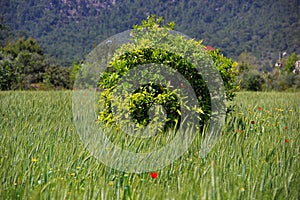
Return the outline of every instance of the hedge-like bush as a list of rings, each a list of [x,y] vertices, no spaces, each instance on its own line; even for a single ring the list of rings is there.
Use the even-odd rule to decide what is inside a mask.
[[[189,103],[192,99],[185,99],[185,97],[180,95],[180,89],[191,86],[195,92],[198,104],[198,109],[194,110],[200,115],[201,126],[209,119],[211,112],[211,100],[209,90],[201,74],[193,64],[183,57],[183,55],[171,49],[170,51],[164,49],[163,44],[167,43],[172,46],[179,48],[179,52],[191,53],[200,60],[213,60],[215,64],[210,66],[217,68],[223,80],[226,92],[226,99],[230,101],[234,99],[234,91],[238,88],[235,84],[235,78],[237,74],[235,69],[236,63],[230,59],[221,54],[219,50],[204,51],[205,47],[201,41],[186,38],[180,34],[176,35],[168,34],[168,31],[174,29],[174,23],[170,23],[162,27],[162,18],[157,18],[150,16],[147,21],[143,21],[142,25],[136,25],[132,33],[132,43],[123,45],[116,53],[109,65],[108,69],[101,76],[99,86],[104,90],[101,94],[100,99],[100,104],[101,110],[99,116],[99,121],[107,124],[121,126],[120,121],[125,120],[124,116],[130,116],[138,128],[149,124],[151,120],[157,120],[158,123],[161,119],[152,119],[150,108],[154,105],[160,105],[165,110],[155,111],[167,115],[165,123],[161,128],[162,131],[171,128],[178,127],[181,117],[181,105],[187,109],[191,109]],[[159,74],[163,73],[175,76],[179,73],[183,76],[185,80],[172,80],[168,83],[158,84],[160,77],[153,75],[153,80],[149,77],[150,83],[143,83],[141,76],[149,74]],[[133,90],[134,84],[128,83],[120,86],[122,77],[127,76],[131,69],[141,66],[148,66],[142,70],[137,74],[130,74],[130,80],[140,81],[142,84]],[[132,91],[119,99],[116,98],[115,94],[125,90]],[[174,70],[164,70],[158,66],[168,66],[167,67]],[[119,113],[113,110],[122,110],[126,113]],[[153,62],[157,65],[156,67],[150,67]],[[170,85],[178,89],[171,90]]]

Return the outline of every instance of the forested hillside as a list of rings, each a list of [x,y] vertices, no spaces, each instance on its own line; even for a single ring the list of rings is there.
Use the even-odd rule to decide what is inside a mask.
[[[1,23],[11,27],[11,33],[7,35],[8,29],[2,30],[0,39],[3,40],[13,34],[30,36],[38,40],[51,62],[68,66],[73,62],[81,60],[93,47],[106,38],[127,29],[140,22],[150,14],[161,16],[167,21],[176,21],[175,29],[197,39],[202,39],[205,44],[221,49],[225,55],[236,58],[243,52],[252,53],[262,65],[272,65],[278,57],[278,53],[284,51],[288,53],[295,52],[300,53],[300,0],[252,0],[248,1],[234,0],[163,0],[153,0],[149,1],[135,0],[124,1],[118,0],[32,0],[23,1],[15,0],[6,1],[1,0],[0,5],[0,12],[3,19]]]

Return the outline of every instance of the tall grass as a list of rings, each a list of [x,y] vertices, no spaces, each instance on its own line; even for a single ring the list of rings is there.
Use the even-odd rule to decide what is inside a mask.
[[[199,134],[187,152],[172,164],[158,171],[158,177],[154,179],[147,173],[129,174],[111,169],[99,162],[86,150],[77,133],[72,118],[71,91],[49,92],[18,92],[0,92],[0,105],[0,199],[295,199],[299,199],[300,173],[300,93],[255,93],[249,92],[239,93],[235,101],[236,111],[227,117],[221,138],[206,157],[201,157],[199,151],[202,139]]]

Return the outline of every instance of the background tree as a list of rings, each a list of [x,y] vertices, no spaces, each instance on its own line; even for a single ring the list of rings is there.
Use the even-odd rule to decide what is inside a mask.
[[[40,46],[37,41],[32,38],[25,39],[23,36],[15,41],[11,41],[6,44],[6,46],[0,48],[0,90],[10,90],[23,89],[21,90],[31,89],[35,88],[36,89],[71,88],[70,75],[70,70],[71,68],[61,67],[57,65],[50,65],[46,59]]]
[[[2,70],[7,71],[3,73],[13,72],[13,77],[14,83],[11,87],[6,89],[30,89],[30,84],[42,82],[42,77],[48,64],[41,49],[41,48],[33,38],[26,39],[22,37],[16,41],[11,41],[2,49],[2,53],[8,58],[6,62],[1,64],[3,64]]]
[[[43,75],[43,82],[45,85],[45,87],[51,89],[51,88],[60,89],[64,88],[66,89],[70,89],[72,86],[70,80],[70,69],[65,67],[62,67],[57,65],[53,65],[48,67],[47,67],[44,74]]]
[[[283,63],[284,67],[284,69],[287,73],[291,73],[295,68],[295,62],[300,59],[299,55],[298,57],[297,55],[294,51],[290,56],[289,55],[285,63]]]
[[[86,54],[92,50],[94,45],[115,34],[127,30],[152,13],[162,16],[168,21],[174,21],[178,31],[197,39],[203,39],[205,43],[221,49],[226,55],[235,59],[243,52],[252,52],[262,63],[270,65],[278,55],[278,50],[300,53],[299,46],[300,25],[299,16],[300,5],[299,0],[278,0],[271,3],[267,0],[255,1],[221,1],[190,0],[186,1],[172,0],[153,0],[149,3],[139,0],[122,1],[102,0],[95,5],[95,1],[55,0],[50,1],[46,0],[30,0],[24,1],[16,0],[2,1],[0,3],[0,11],[8,25],[17,32],[22,31],[38,40],[45,49],[44,50],[51,62],[65,66],[69,66],[74,62],[83,59]]]
[[[0,90],[8,90],[13,89],[16,87],[15,85],[17,81],[18,77],[18,69],[16,68],[16,64],[10,55],[8,55],[4,53],[2,48],[0,46]]]
[[[251,70],[253,71],[248,71],[247,73],[243,73],[240,78],[242,80],[240,84],[241,89],[243,89],[253,91],[261,91],[262,89],[262,85],[264,82],[264,80],[261,74],[261,73]]]

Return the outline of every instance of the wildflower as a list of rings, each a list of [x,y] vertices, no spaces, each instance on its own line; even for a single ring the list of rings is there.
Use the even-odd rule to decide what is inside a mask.
[[[284,130],[287,130],[288,128],[288,126],[286,126],[285,125]]]
[[[156,172],[151,172],[150,175],[152,179],[156,179],[158,177],[158,173]]]
[[[75,173],[70,173],[69,176],[75,176]]]
[[[285,142],[288,143],[289,141],[289,139],[285,139]]]
[[[261,111],[262,109],[262,107],[258,107],[258,110]]]
[[[244,192],[245,190],[244,186],[243,188],[242,186],[240,189],[241,192]]]
[[[236,133],[243,133],[245,131],[243,130],[236,129],[235,132]]]
[[[251,124],[255,124],[255,121],[253,120],[251,120]]]
[[[37,158],[32,158],[32,160],[30,161],[34,162],[32,163],[37,162]]]
[[[78,169],[78,170],[82,168],[79,166],[77,166],[76,169]]]

